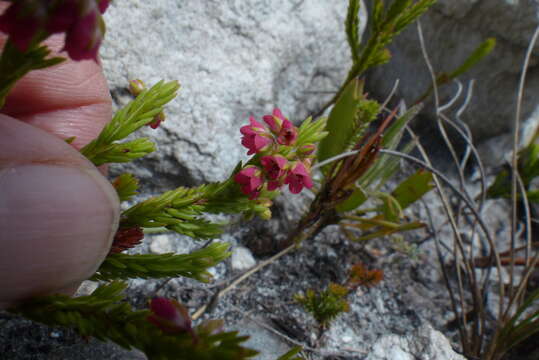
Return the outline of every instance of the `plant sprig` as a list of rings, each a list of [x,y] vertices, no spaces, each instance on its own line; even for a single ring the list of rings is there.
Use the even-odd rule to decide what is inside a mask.
[[[127,349],[137,348],[145,352],[149,359],[175,359],[226,360],[244,359],[254,356],[257,352],[240,346],[249,337],[245,336],[238,336],[238,332],[230,332],[212,333],[207,331],[204,323],[195,328],[196,339],[189,333],[167,334],[149,321],[148,317],[151,313],[147,310],[133,310],[125,300],[122,293],[126,287],[126,283],[118,282],[113,282],[101,286],[90,295],[73,298],[63,295],[52,295],[35,298],[13,309],[13,312],[50,326],[64,326],[72,328],[84,336],[92,336],[102,341],[112,341]]]
[[[164,82],[160,81],[149,89],[144,90],[131,102],[116,113],[111,121],[106,125],[97,138],[81,149],[81,153],[85,156],[97,166],[110,162],[128,162],[146,155],[156,150],[153,144],[148,138],[141,138],[134,141],[123,143],[116,143],[142,127],[154,121],[154,117],[163,111],[163,106],[175,98],[180,86],[177,81]]]
[[[111,254],[106,258],[92,278],[92,280],[102,280],[106,281],[115,280],[123,280],[131,278],[142,278],[146,279],[151,278],[176,277],[181,276],[192,278],[202,282],[209,282],[213,276],[206,270],[216,265],[230,256],[230,252],[228,252],[229,244],[225,243],[213,243],[206,247],[188,254],[175,254],[171,253],[158,255],[148,254],[141,254],[133,255],[121,253]]]
[[[0,59],[0,109],[4,106],[5,100],[8,94],[16,83],[19,80],[29,72],[53,66],[62,62],[66,59],[62,57],[51,57],[51,50],[45,45],[31,45],[27,51],[22,52],[14,45],[12,41],[8,39],[3,48]]]

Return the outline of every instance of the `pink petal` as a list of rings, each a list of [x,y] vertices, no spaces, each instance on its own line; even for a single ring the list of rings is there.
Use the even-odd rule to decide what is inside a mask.
[[[273,116],[274,116],[284,121],[285,119],[286,121],[286,119],[283,115],[280,109],[279,108],[275,108],[273,111]]]
[[[250,125],[253,129],[254,130],[260,130],[264,131],[266,130],[264,126],[258,122],[257,122],[253,116],[249,117]]]
[[[270,115],[264,115],[263,118],[264,122],[269,126],[272,132],[276,133],[280,132],[279,131],[280,126],[279,125],[275,119],[274,116]]]
[[[267,138],[259,135],[255,135],[254,138],[254,147],[256,151],[257,152],[262,149],[270,143],[270,139]]]
[[[303,184],[299,181],[298,182],[296,178],[295,180],[291,181],[289,185],[289,189],[291,193],[296,194],[300,193],[301,192],[303,188]]]
[[[310,175],[303,163],[299,162],[297,164],[292,171],[292,173],[296,175],[300,175],[304,177],[310,177]]]
[[[99,0],[99,4],[98,5],[100,13],[103,14],[107,9],[110,4],[111,0]]]
[[[311,178],[309,177],[311,176],[307,176],[303,178],[303,183],[306,188],[311,189],[313,187],[313,183]]]
[[[278,181],[269,181],[267,187],[269,191],[273,191],[280,188],[282,185],[282,183]]]

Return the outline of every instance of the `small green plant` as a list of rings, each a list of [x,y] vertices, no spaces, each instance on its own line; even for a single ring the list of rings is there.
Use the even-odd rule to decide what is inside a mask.
[[[335,318],[342,313],[350,311],[350,307],[346,297],[360,286],[367,287],[371,287],[375,286],[381,282],[383,278],[383,270],[369,270],[363,264],[359,263],[352,266],[348,279],[344,285],[340,285],[335,283],[330,283],[325,290],[318,292],[310,289],[304,294],[296,294],[293,299],[298,303],[302,305],[304,309],[312,315],[319,325],[322,330],[327,329]]]
[[[305,310],[311,314],[322,328],[327,328],[331,322],[333,320],[341,313],[349,311],[349,305],[346,298],[348,291],[345,287],[334,283],[330,283],[326,290],[318,293],[311,289],[307,290],[306,295],[295,295],[294,300],[303,306]]]
[[[539,189],[533,188],[533,182],[539,175],[539,145],[535,143],[539,133],[539,131],[533,138],[529,144],[518,152],[518,171],[524,188],[526,192],[526,196],[529,202],[539,203]],[[509,199],[511,196],[511,170],[509,165],[504,165],[503,169],[499,172],[494,181],[488,189],[486,194],[490,198],[505,198]]]

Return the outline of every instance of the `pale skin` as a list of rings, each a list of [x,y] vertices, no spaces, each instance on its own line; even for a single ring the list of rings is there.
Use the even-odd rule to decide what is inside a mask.
[[[81,282],[93,274],[108,252],[119,221],[119,200],[109,181],[85,158],[77,150],[96,137],[104,125],[111,119],[112,111],[110,94],[100,66],[93,61],[73,62],[69,60],[55,67],[32,72],[19,82],[8,97],[5,107],[0,110],[0,310],[36,295],[55,293],[73,294]],[[53,36],[47,43],[58,52],[63,44],[62,36]],[[75,141],[70,145],[63,140],[75,136]],[[0,47],[6,40],[0,37]]]

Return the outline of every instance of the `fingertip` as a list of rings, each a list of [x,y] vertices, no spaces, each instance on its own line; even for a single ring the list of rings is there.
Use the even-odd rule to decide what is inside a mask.
[[[39,129],[6,116],[0,115],[0,222],[0,237],[0,303],[7,304],[36,295],[54,292],[65,292],[93,274],[108,252],[119,221],[119,201],[115,191],[110,184],[91,163],[66,143]]]

